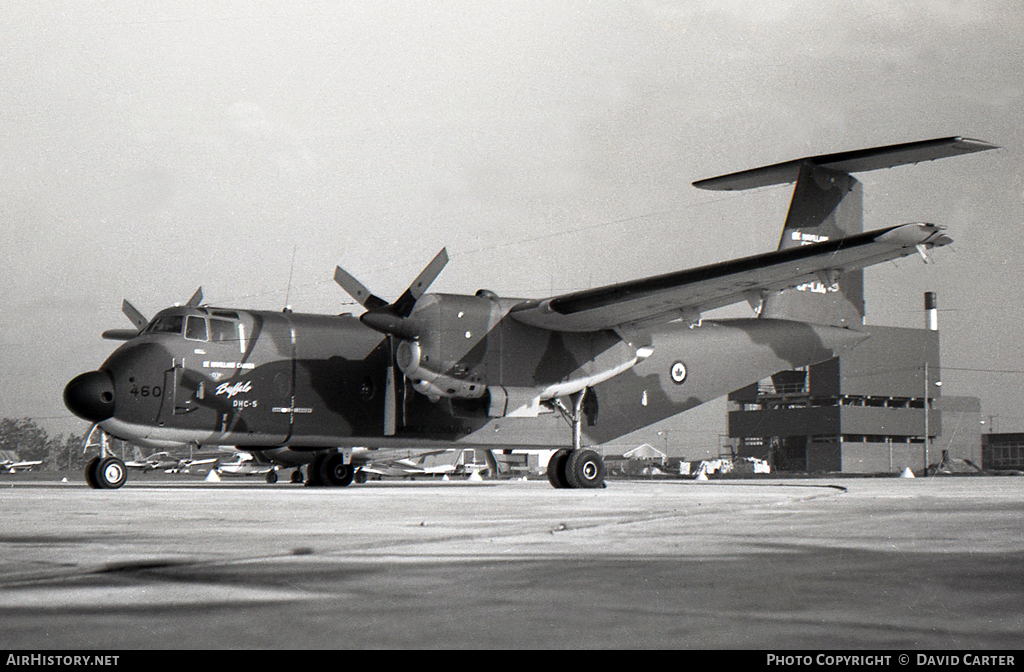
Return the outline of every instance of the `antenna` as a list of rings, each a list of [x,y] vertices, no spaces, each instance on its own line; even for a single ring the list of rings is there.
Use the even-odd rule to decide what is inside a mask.
[[[284,307],[283,312],[287,313],[291,313],[291,307],[289,303],[290,297],[290,292],[292,284],[297,246],[293,246],[293,251],[291,263]]]

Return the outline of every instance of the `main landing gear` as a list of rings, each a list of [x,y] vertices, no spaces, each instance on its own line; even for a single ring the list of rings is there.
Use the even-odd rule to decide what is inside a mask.
[[[605,488],[606,469],[602,458],[595,450],[582,448],[582,411],[584,398],[587,391],[585,387],[581,392],[569,396],[574,406],[571,411],[558,399],[553,400],[553,404],[571,426],[573,430],[573,449],[560,449],[551,456],[547,470],[548,479],[552,486],[559,489],[566,488]]]
[[[334,486],[345,487],[352,483],[356,475],[353,465],[345,463],[345,455],[339,452],[317,455],[307,468],[306,486]]]
[[[90,487],[97,489],[117,489],[125,484],[127,477],[127,471],[124,462],[115,456],[108,454],[107,435],[98,425],[94,425],[86,437],[83,448],[83,453],[91,447],[98,447],[100,454],[87,462],[84,472],[85,478]]]

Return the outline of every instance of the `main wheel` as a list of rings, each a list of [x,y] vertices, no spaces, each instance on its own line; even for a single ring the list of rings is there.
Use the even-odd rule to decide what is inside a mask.
[[[574,488],[603,488],[606,469],[602,459],[595,451],[587,449],[579,449],[572,452],[569,456],[565,468],[567,480],[570,486]]]
[[[354,477],[354,471],[351,465],[344,462],[344,455],[341,453],[334,453],[327,456],[324,460],[320,469],[321,476],[324,482],[329,485],[342,487],[350,485]]]
[[[98,455],[89,460],[84,470],[84,474],[86,481],[91,488],[98,489],[101,487],[97,480],[96,473],[96,468],[101,459]]]
[[[296,468],[292,473],[290,479],[290,483],[296,484],[303,483],[304,479],[303,474],[300,468]]]
[[[276,470],[272,470],[267,473],[265,479],[268,484],[275,484],[278,480],[278,476]]]
[[[553,454],[549,460],[547,470],[548,479],[552,486],[557,489],[570,488],[571,486],[567,477],[566,468],[569,457],[572,452],[570,449],[560,449]]]
[[[121,487],[125,483],[127,475],[125,464],[119,459],[115,457],[108,457],[99,461],[95,468],[95,478],[97,483],[100,488],[109,489],[116,489]]]

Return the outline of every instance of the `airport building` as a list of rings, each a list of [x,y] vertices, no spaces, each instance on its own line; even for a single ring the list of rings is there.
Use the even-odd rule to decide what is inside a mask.
[[[987,470],[1024,470],[1024,433],[990,433],[981,435],[982,467]]]
[[[940,340],[938,330],[868,326],[871,337],[842,357],[795,371],[786,371],[729,394],[728,432],[735,455],[767,460],[775,471],[865,473],[898,473],[907,468],[919,473],[927,466],[958,459],[980,464],[980,401],[972,397],[941,398]]]

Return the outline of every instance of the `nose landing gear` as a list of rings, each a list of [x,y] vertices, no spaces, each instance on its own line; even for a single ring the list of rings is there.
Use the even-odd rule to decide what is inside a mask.
[[[124,462],[115,456],[108,454],[107,433],[95,423],[87,435],[83,445],[83,453],[92,447],[98,447],[100,454],[88,461],[84,471],[86,481],[93,489],[117,489],[124,485],[127,479],[127,471]]]

